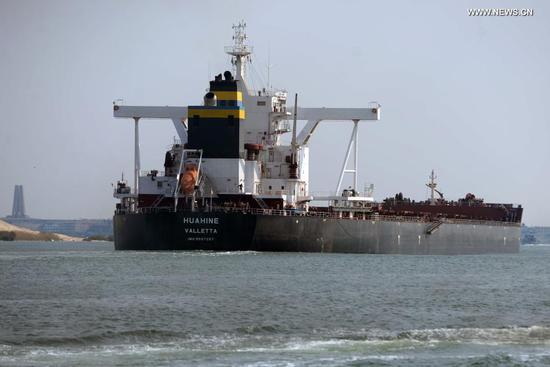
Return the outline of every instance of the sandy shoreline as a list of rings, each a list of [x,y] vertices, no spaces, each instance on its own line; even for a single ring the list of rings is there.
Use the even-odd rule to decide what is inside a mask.
[[[78,237],[74,237],[62,234],[56,233],[48,233],[36,231],[21,227],[16,226],[0,220],[0,232],[4,232],[6,233],[13,232],[15,236],[14,240],[31,241],[35,240],[39,240],[70,241],[83,241],[83,238]]]

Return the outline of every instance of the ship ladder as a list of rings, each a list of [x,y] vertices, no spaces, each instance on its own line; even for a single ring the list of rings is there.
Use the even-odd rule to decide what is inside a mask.
[[[164,195],[159,195],[152,204],[151,207],[157,207],[164,198]]]
[[[265,209],[269,209],[269,207],[262,198],[256,197],[254,197],[255,201],[256,201],[260,208]]]
[[[443,221],[439,220],[434,222],[433,222],[428,225],[425,232],[427,233],[425,234],[431,234],[438,230],[441,225],[443,224]]]

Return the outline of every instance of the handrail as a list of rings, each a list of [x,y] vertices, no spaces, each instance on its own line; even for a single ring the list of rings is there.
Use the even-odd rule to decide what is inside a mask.
[[[153,171],[157,171],[156,175],[157,177],[161,177],[165,176],[165,171],[161,170],[145,170],[141,169],[139,173],[140,173],[140,177],[146,177],[151,176],[151,172]]]
[[[213,206],[202,210],[195,210],[194,212],[202,212],[240,213],[246,215],[290,216],[301,217],[319,217],[327,219],[355,220],[380,222],[381,221],[404,222],[419,223],[434,223],[433,219],[422,217],[414,217],[391,215],[383,215],[375,213],[369,213],[359,214],[353,217],[340,216],[339,213],[329,212],[304,211],[296,210],[268,209],[225,207]],[[519,226],[522,224],[515,222],[505,222],[484,220],[449,218],[439,218],[436,220],[445,224],[460,224],[479,225],[502,226]],[[138,208],[138,214],[152,214],[164,212],[173,212],[173,208],[153,207]],[[131,214],[130,210],[122,209],[117,209],[114,214]],[[187,212],[193,212],[191,209],[178,210],[178,211]]]

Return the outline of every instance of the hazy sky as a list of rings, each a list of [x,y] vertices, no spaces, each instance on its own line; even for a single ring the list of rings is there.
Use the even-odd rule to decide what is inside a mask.
[[[432,167],[439,176],[439,188],[449,198],[455,199],[471,192],[491,202],[521,203],[525,208],[524,222],[529,225],[550,225],[550,4],[546,1],[353,1],[323,2],[273,1],[15,1],[0,0],[0,216],[10,214],[14,184],[24,184],[27,214],[40,218],[105,218],[111,216],[115,205],[111,183],[117,180],[123,170],[130,179],[133,165],[133,124],[128,120],[112,118],[112,101],[121,97],[128,105],[186,105],[200,103],[210,77],[231,67],[222,47],[232,44],[232,24],[245,18],[250,42],[254,46],[253,87],[264,87],[269,52],[272,85],[298,94],[300,106],[361,107],[377,100],[382,106],[381,121],[360,123],[360,182],[374,182],[377,200],[401,191],[416,200],[428,197],[425,183]],[[334,190],[351,128],[351,122],[323,122],[311,140],[311,189],[315,191]],[[171,122],[159,120],[142,122],[142,169],[162,168],[165,150],[175,134]],[[467,8],[534,8],[534,17],[468,17]]]

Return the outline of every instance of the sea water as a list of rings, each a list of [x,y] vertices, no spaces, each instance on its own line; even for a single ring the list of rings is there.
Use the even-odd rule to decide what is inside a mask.
[[[401,256],[377,255],[233,252],[229,253],[197,252],[114,252],[112,243],[0,243],[0,366],[182,366],[193,365],[216,366],[380,366],[513,366],[550,364],[550,246],[522,246],[520,254],[468,256]]]

